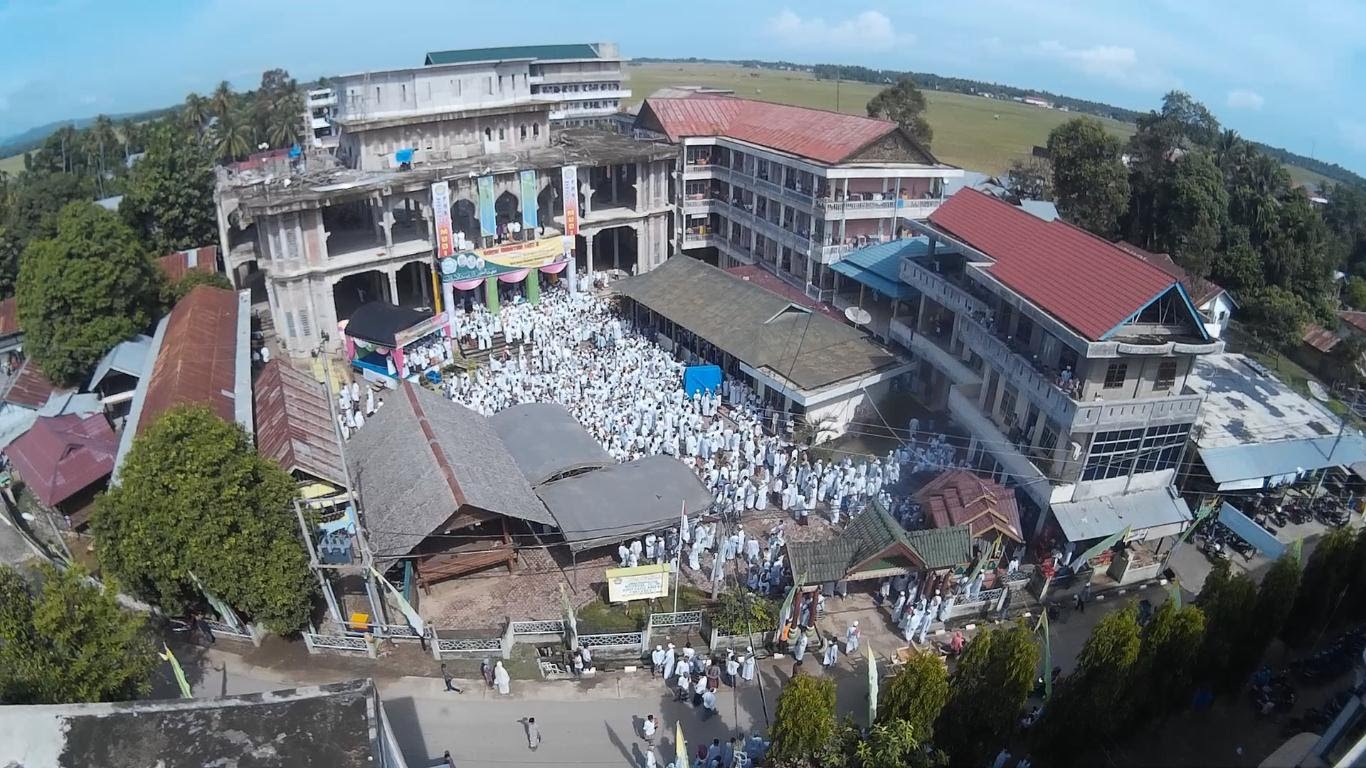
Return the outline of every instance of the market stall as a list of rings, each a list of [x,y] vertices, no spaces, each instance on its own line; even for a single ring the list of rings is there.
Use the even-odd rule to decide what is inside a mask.
[[[435,315],[382,302],[369,302],[356,309],[349,320],[339,324],[345,343],[346,354],[352,365],[368,380],[395,387],[399,379],[415,379],[425,372],[439,368],[450,361],[449,334],[444,314]]]

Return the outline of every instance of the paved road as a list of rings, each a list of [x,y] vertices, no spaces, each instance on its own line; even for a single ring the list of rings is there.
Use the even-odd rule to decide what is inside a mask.
[[[355,671],[323,670],[305,665],[286,671],[253,667],[219,647],[188,663],[196,697],[252,693],[370,675],[376,676],[389,718],[404,754],[415,767],[449,749],[460,767],[515,768],[541,766],[643,766],[645,744],[638,734],[642,717],[652,712],[662,724],[655,749],[661,767],[674,758],[673,727],[681,720],[690,749],[716,738],[742,737],[752,730],[765,730],[783,683],[790,677],[791,659],[773,659],[760,662],[760,684],[736,692],[724,688],[719,698],[719,715],[705,722],[691,706],[674,702],[661,683],[644,674],[607,676],[582,682],[514,681],[512,695],[505,699],[485,690],[481,682],[469,684],[463,694],[445,693],[441,680],[424,677],[383,678],[358,659]],[[1053,663],[1069,671],[1090,630],[1105,615],[1143,597],[1157,604],[1168,597],[1167,589],[1153,588],[1119,595],[1112,593],[1090,604],[1084,614],[1068,610],[1053,626]],[[866,718],[866,662],[843,657],[836,677],[838,707],[861,721]],[[545,742],[535,753],[527,749],[522,720],[535,716]],[[822,675],[817,659],[809,655],[804,668]],[[175,695],[163,682],[156,693]]]

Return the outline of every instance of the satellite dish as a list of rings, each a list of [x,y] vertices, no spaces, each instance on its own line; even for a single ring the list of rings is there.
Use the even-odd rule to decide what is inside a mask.
[[[864,325],[870,322],[872,318],[869,312],[857,306],[849,306],[844,312],[845,317],[851,322],[857,325]]]
[[[1308,380],[1308,388],[1312,396],[1316,399],[1323,402],[1328,402],[1332,399],[1330,394],[1318,381]]]

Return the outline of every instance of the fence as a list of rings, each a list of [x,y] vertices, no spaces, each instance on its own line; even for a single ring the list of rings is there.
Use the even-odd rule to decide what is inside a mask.
[[[982,615],[995,609],[1008,587],[999,587],[994,589],[982,590],[972,597],[961,595],[957,598],[951,610],[945,614],[945,620],[974,615]]]
[[[200,622],[211,631],[215,638],[226,638],[250,642],[256,646],[260,646],[260,639],[253,627],[247,624],[243,630],[239,630],[225,623],[207,619],[201,619]]]
[[[353,653],[363,653],[372,659],[377,656],[375,645],[369,635],[359,636],[340,634],[324,634],[310,631],[302,633],[306,645],[310,653],[316,653],[322,650],[332,650]]]

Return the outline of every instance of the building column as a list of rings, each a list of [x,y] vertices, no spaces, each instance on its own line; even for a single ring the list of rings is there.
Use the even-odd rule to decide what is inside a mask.
[[[397,274],[396,270],[387,270],[385,273],[388,280],[389,292],[389,303],[398,305],[398,293]]]
[[[582,184],[582,196],[583,198],[582,213],[583,218],[591,215],[592,207],[592,198],[594,190],[592,186],[586,182]]]
[[[540,295],[539,268],[531,267],[526,282],[526,289],[528,301],[533,305],[539,303]]]
[[[617,166],[613,165],[608,165],[607,170],[609,177],[611,200],[614,205],[619,205],[620,201],[619,195]]]
[[[594,233],[583,233],[586,245],[586,268],[589,278],[591,289],[592,275],[594,270],[593,255],[593,247]]]
[[[634,208],[637,212],[649,209],[652,196],[649,181],[647,174],[648,165],[645,163],[635,163],[636,175],[636,180],[634,185],[636,192],[636,199]]]
[[[498,280],[496,276],[485,278],[485,294],[487,309],[494,314],[498,314],[500,308],[497,283],[498,285]]]
[[[846,236],[847,224],[848,216],[843,214],[840,221],[840,234],[837,245],[844,243]],[[843,178],[843,201],[846,206],[849,199],[849,178]]]
[[[619,241],[620,227],[612,229],[613,263],[613,269],[620,269],[619,250]],[[615,192],[615,181],[614,183],[614,194]]]
[[[386,247],[392,248],[393,244],[392,228],[395,220],[392,208],[392,199],[381,198],[380,207],[381,224],[383,231]]]

